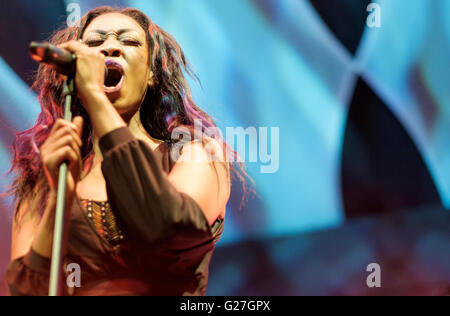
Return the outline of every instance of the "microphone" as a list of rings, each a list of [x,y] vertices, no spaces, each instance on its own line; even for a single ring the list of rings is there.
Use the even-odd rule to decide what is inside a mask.
[[[40,63],[45,63],[54,66],[56,71],[61,74],[68,76],[74,75],[76,68],[76,55],[67,50],[63,49],[51,44],[47,43],[31,42],[29,49],[31,57],[36,61]],[[108,71],[105,65],[105,79],[108,75]]]

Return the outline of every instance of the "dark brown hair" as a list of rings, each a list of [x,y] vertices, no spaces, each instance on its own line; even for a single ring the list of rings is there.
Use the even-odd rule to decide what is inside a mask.
[[[187,127],[194,133],[194,120],[201,120],[203,131],[208,128],[216,128],[214,120],[194,103],[191,93],[183,72],[195,78],[182,50],[174,38],[154,23],[141,11],[131,8],[122,9],[105,6],[94,9],[81,18],[79,27],[70,27],[57,31],[50,37],[49,42],[56,45],[72,40],[80,40],[88,25],[96,18],[106,13],[120,13],[134,19],[145,31],[149,47],[149,63],[154,76],[154,85],[148,89],[147,94],[141,106],[140,114],[142,123],[147,132],[154,138],[172,143],[171,133],[174,128],[181,126]],[[13,157],[11,171],[15,173],[15,179],[11,191],[16,197],[16,211],[24,199],[39,199],[41,208],[40,213],[44,209],[49,188],[42,167],[39,149],[50,133],[52,127],[56,120],[63,117],[63,99],[62,88],[64,79],[52,67],[42,64],[38,70],[33,89],[37,92],[42,111],[39,115],[35,124],[31,129],[18,133],[13,148]],[[84,119],[82,155],[85,169],[89,170],[92,164],[93,150],[92,137],[93,131],[91,122],[87,113],[80,101],[75,100],[72,110],[74,116],[82,116]],[[239,162],[239,158],[236,152],[232,150],[228,144],[222,141],[224,157],[236,157],[230,169],[234,179],[238,179],[242,184],[243,189],[242,206],[248,196],[247,179],[252,181],[245,171],[243,163]]]

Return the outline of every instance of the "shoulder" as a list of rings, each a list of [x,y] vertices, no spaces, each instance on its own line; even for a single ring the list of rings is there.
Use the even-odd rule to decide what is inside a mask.
[[[225,196],[229,196],[231,184],[230,173],[230,163],[227,162],[225,148],[221,142],[215,139],[204,137],[202,141],[193,141],[185,143],[180,147],[179,151],[175,151],[175,154],[180,156],[175,163],[175,170],[177,166],[179,170],[183,169],[187,172],[185,173],[193,176],[191,180],[196,178],[204,180],[205,183],[209,183],[212,189],[216,186],[211,184],[214,183],[219,184],[220,190]]]
[[[222,144],[216,140],[212,139],[204,139],[201,141],[195,141],[182,144],[178,144],[178,148],[175,148],[174,155],[179,155],[174,167],[169,175],[169,180],[178,191],[186,193],[194,199],[203,211],[210,225],[212,225],[219,217],[224,218],[226,209],[226,205],[229,199],[231,191],[231,185],[229,167],[229,163],[226,162]]]
[[[171,149],[172,158],[175,158],[174,161],[179,162],[198,162],[221,163],[226,163],[226,152],[225,148],[224,143],[212,138],[204,137],[202,141],[198,140],[194,140],[189,142],[181,142],[174,145]]]

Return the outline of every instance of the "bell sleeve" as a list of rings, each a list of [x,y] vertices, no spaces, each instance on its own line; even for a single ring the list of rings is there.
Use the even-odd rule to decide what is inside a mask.
[[[141,140],[135,138],[127,127],[122,127],[111,132],[100,139],[99,145],[103,155],[102,170],[106,182],[108,197],[113,210],[116,214],[128,235],[141,242],[151,245],[163,243],[175,251],[194,248],[214,240],[211,228],[203,212],[197,203],[188,195],[178,191],[168,180],[168,174],[162,169],[162,164],[148,144]],[[191,179],[196,182],[202,179]]]
[[[41,256],[32,250],[30,250],[26,255],[17,259],[12,261],[9,265],[6,274],[6,279],[9,289],[10,295],[15,296],[48,296],[49,281],[50,267],[51,263],[50,259]]]

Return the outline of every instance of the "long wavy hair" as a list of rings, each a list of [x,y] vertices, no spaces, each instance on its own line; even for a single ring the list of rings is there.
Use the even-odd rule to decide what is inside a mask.
[[[180,126],[187,127],[194,134],[194,121],[201,121],[203,133],[206,129],[217,128],[212,118],[195,104],[183,72],[197,80],[189,65],[181,48],[174,38],[154,23],[143,13],[137,9],[127,8],[123,9],[104,6],[92,10],[82,17],[78,27],[70,27],[57,31],[49,38],[49,42],[56,45],[72,40],[79,40],[88,26],[95,18],[108,13],[119,13],[131,17],[142,27],[146,34],[149,50],[149,63],[154,76],[154,83],[148,90],[140,110],[141,121],[147,132],[154,138],[170,143],[175,142],[171,137],[171,133],[175,128]],[[13,148],[13,158],[10,173],[14,173],[15,177],[10,193],[14,195],[16,203],[16,218],[20,204],[28,198],[38,202],[40,215],[45,208],[47,196],[50,189],[43,171],[39,149],[49,135],[53,125],[58,118],[63,118],[63,77],[56,72],[51,66],[40,64],[32,89],[38,94],[38,99],[42,110],[37,119],[35,125],[28,130],[18,133]],[[84,118],[82,155],[84,170],[89,171],[92,166],[93,150],[93,130],[89,115],[79,100],[75,100],[72,108],[73,116],[80,116]],[[233,162],[229,164],[233,179],[237,179],[242,185],[243,193],[241,207],[249,195],[248,180],[252,181],[245,171],[244,166],[237,154],[229,145],[222,141],[224,157],[233,157]]]

